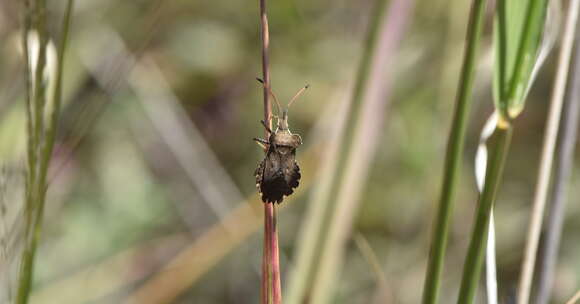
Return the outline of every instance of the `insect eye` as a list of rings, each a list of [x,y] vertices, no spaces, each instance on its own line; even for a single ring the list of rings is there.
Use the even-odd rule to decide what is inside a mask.
[[[302,140],[300,136],[297,134],[293,134],[293,139],[300,144],[302,144]]]

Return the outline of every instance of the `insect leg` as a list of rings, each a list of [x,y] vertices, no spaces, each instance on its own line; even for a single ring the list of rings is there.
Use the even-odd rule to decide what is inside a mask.
[[[269,145],[269,142],[263,139],[259,138],[253,138],[254,141],[261,147],[265,150],[267,149],[267,145]]]
[[[253,138],[253,140],[259,143],[264,144],[268,144],[270,143],[266,140],[261,138]]]
[[[266,121],[262,120],[260,121],[265,128],[269,133],[273,133],[271,129],[269,127],[265,122]]]

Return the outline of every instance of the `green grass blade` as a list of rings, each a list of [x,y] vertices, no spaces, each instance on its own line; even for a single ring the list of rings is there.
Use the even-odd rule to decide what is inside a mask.
[[[547,8],[547,0],[502,0],[497,3],[497,14],[495,22],[495,35],[496,61],[494,75],[494,98],[496,106],[503,120],[510,120],[516,117],[523,109],[526,95],[532,79],[532,73],[537,60],[542,41],[542,36]]]
[[[467,31],[467,40],[465,48],[465,52],[456,102],[456,106],[447,147],[447,153],[445,161],[443,183],[434,229],[432,245],[423,292],[423,304],[430,304],[437,303],[446,247],[455,191],[461,164],[461,155],[464,149],[465,133],[470,106],[471,95],[479,43],[484,20],[486,0],[475,0],[472,5],[469,25]]]
[[[336,279],[340,274],[350,233],[360,204],[365,183],[377,148],[378,136],[385,114],[385,107],[390,98],[391,88],[394,80],[391,67],[398,55],[398,49],[407,27],[407,22],[414,9],[414,1],[404,0],[391,1],[383,10],[377,35],[378,40],[371,58],[372,63],[362,99],[362,106],[357,116],[353,117],[354,127],[351,132],[346,133],[344,148],[344,162],[341,162],[333,186],[330,199],[335,205],[323,240],[320,255],[320,260],[313,283],[310,302],[319,304],[334,303],[334,295],[337,288]]]
[[[308,286],[313,284],[314,269],[319,262],[319,256],[322,239],[330,220],[332,206],[330,198],[332,185],[336,182],[335,180],[341,165],[345,163],[346,147],[345,142],[349,142],[355,129],[356,119],[362,107],[362,100],[372,63],[372,55],[378,40],[379,26],[381,22],[387,1],[383,0],[377,0],[369,26],[368,31],[356,77],[356,81],[349,107],[349,112],[346,118],[344,129],[341,134],[335,153],[334,163],[328,165],[329,174],[322,175],[326,178],[321,181],[318,192],[314,195],[307,211],[308,216],[299,237],[296,262],[295,268],[291,274],[289,283],[286,293],[286,304],[297,304],[302,303],[307,292]]]
[[[55,135],[60,108],[64,54],[69,31],[73,0],[68,0],[63,22],[61,42],[59,47],[56,79],[48,79],[56,82],[56,89],[53,96],[45,97],[44,90],[39,90],[42,86],[41,81],[44,68],[44,63],[40,60],[35,74],[35,101],[32,105],[34,115],[27,115],[28,120],[35,120],[27,122],[29,126],[34,125],[34,131],[29,134],[29,167],[27,173],[26,200],[27,198],[26,211],[27,215],[26,222],[26,236],[20,269],[16,304],[27,304],[30,296],[34,270],[34,261],[41,230],[46,196],[48,168],[54,145]],[[44,115],[43,110],[47,101],[45,98],[49,98],[52,105],[49,124],[45,131],[43,121]],[[41,45],[39,51],[39,58],[45,58],[46,44],[49,38],[40,36]],[[39,1],[40,5],[41,15],[45,14],[46,8],[43,1]],[[36,26],[45,27],[45,19],[39,19]],[[46,32],[39,30],[39,35],[46,35]],[[30,157],[38,154],[39,157]],[[27,78],[32,77],[27,74]]]

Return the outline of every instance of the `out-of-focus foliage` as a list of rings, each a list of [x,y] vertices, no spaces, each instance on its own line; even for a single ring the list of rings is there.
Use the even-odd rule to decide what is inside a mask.
[[[76,1],[64,80],[65,103],[52,167],[41,246],[38,251],[32,303],[121,303],[185,248],[203,236],[241,201],[216,202],[208,189],[225,189],[231,180],[243,198],[255,194],[253,171],[263,152],[250,139],[263,133],[259,120],[262,116],[261,88],[254,78],[261,73],[257,1],[186,1],[182,0]],[[431,223],[439,191],[443,156],[460,63],[468,8],[462,0],[419,1],[409,29],[392,67],[396,76],[395,90],[354,229],[367,239],[383,268],[389,288],[384,293],[388,303],[418,303],[426,264]],[[269,2],[272,85],[279,99],[286,100],[299,88],[309,82],[312,89],[291,108],[290,127],[302,136],[305,144],[299,155],[315,155],[325,148],[314,140],[333,123],[322,118],[336,113],[340,101],[345,99],[354,76],[371,1],[315,1],[297,0]],[[19,48],[20,1],[1,1],[0,8],[0,155],[3,169],[0,181],[9,180],[1,189],[0,238],[0,300],[14,292],[14,276],[5,265],[17,263],[18,234],[24,159],[23,71]],[[519,269],[529,204],[533,190],[554,58],[548,56],[546,69],[541,71],[516,128],[502,186],[495,209],[500,293],[505,298],[513,294]],[[491,88],[491,26],[485,33],[466,154],[457,200],[441,298],[446,303],[454,302],[477,195],[471,162],[478,140],[478,131],[493,108]],[[254,303],[258,302],[262,234],[256,233],[230,252],[180,296],[176,303]],[[179,111],[194,124],[167,125],[175,133],[161,133],[159,124],[170,121],[159,111],[148,112],[137,82],[140,77],[129,77],[134,62],[116,49],[121,43],[140,64],[153,64],[179,102]],[[580,182],[577,176],[573,178],[555,293],[560,304],[580,285],[579,234],[579,206],[574,200],[579,194]],[[368,303],[376,291],[377,282],[371,266],[354,242],[347,249],[343,274],[337,281],[337,303]],[[283,283],[295,252],[294,241],[303,216],[307,192],[289,203],[279,216]],[[202,144],[196,136],[180,136],[179,126],[186,130],[196,127],[214,154],[196,157],[186,164],[179,161],[171,145],[194,150]],[[49,0],[51,30],[57,28],[62,2]],[[306,161],[308,174],[301,187],[316,184],[316,163]],[[212,175],[193,176],[217,163],[228,176]],[[168,102],[155,96],[148,96],[166,106]]]

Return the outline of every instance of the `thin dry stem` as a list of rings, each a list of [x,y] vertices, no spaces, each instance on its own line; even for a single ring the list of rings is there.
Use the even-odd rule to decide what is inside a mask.
[[[270,303],[281,304],[281,289],[279,263],[278,238],[276,227],[276,206],[272,203],[264,203],[264,213],[265,217],[264,228],[264,244],[263,265],[262,269],[263,273],[262,284],[262,303],[268,304]],[[264,112],[264,119],[265,125],[272,129],[271,121],[272,111],[271,103],[269,98],[271,89],[269,66],[269,33],[266,9],[266,0],[260,0],[260,15],[261,27],[262,49],[262,67],[264,87],[263,90]],[[266,139],[270,136],[268,130],[265,130]]]
[[[580,290],[578,291],[577,291],[575,295],[568,301],[567,300],[566,304],[574,304],[578,302],[579,299],[580,301]]]
[[[531,218],[528,230],[528,236],[519,284],[518,304],[525,304],[529,303],[530,290],[533,277],[536,255],[540,234],[550,178],[550,173],[552,168],[553,158],[559,126],[561,111],[563,103],[569,66],[580,4],[580,0],[572,0],[568,12],[562,45],[559,56],[558,68],[552,94],[551,102],[545,135],[537,184]]]
[[[569,189],[570,179],[574,165],[574,153],[577,140],[579,113],[580,107],[580,48],[576,47],[574,70],[568,93],[567,100],[563,110],[563,119],[561,123],[562,129],[557,150],[558,152],[557,162],[554,169],[554,175],[553,188],[551,192],[551,204],[549,207],[547,220],[546,224],[544,244],[539,255],[541,257],[538,285],[537,289],[536,304],[549,304],[553,285],[561,238],[565,217],[566,204],[569,199],[567,194]],[[576,39],[580,38],[577,30]]]
[[[368,46],[368,61],[361,65],[363,73],[359,74],[360,87],[355,91],[351,113],[351,123],[343,138],[343,146],[330,192],[330,197],[326,198],[335,204],[331,210],[325,230],[321,234],[319,260],[311,287],[309,302],[319,304],[332,303],[336,285],[336,279],[339,275],[344,261],[346,243],[350,235],[353,222],[361,202],[360,197],[377,147],[378,139],[385,116],[385,109],[389,101],[394,78],[388,67],[395,59],[401,39],[406,29],[407,21],[414,8],[414,1],[400,1],[378,1],[374,9],[376,13],[370,27],[370,42]]]
[[[280,271],[279,256],[278,235],[277,228],[277,208],[276,204],[272,203],[273,204],[267,204],[268,208],[266,208],[270,214],[269,213],[269,218],[271,222],[269,226],[270,234],[270,241],[269,245],[270,247],[270,272],[271,278],[273,303],[278,304],[282,302],[281,287]]]
[[[260,13],[261,27],[262,49],[262,69],[264,86],[263,91],[264,113],[264,121],[271,129],[271,104],[269,98],[269,93],[271,86],[270,82],[269,61],[269,32],[268,21],[266,11],[266,0],[260,0]],[[266,138],[269,138],[269,133],[266,129]]]

